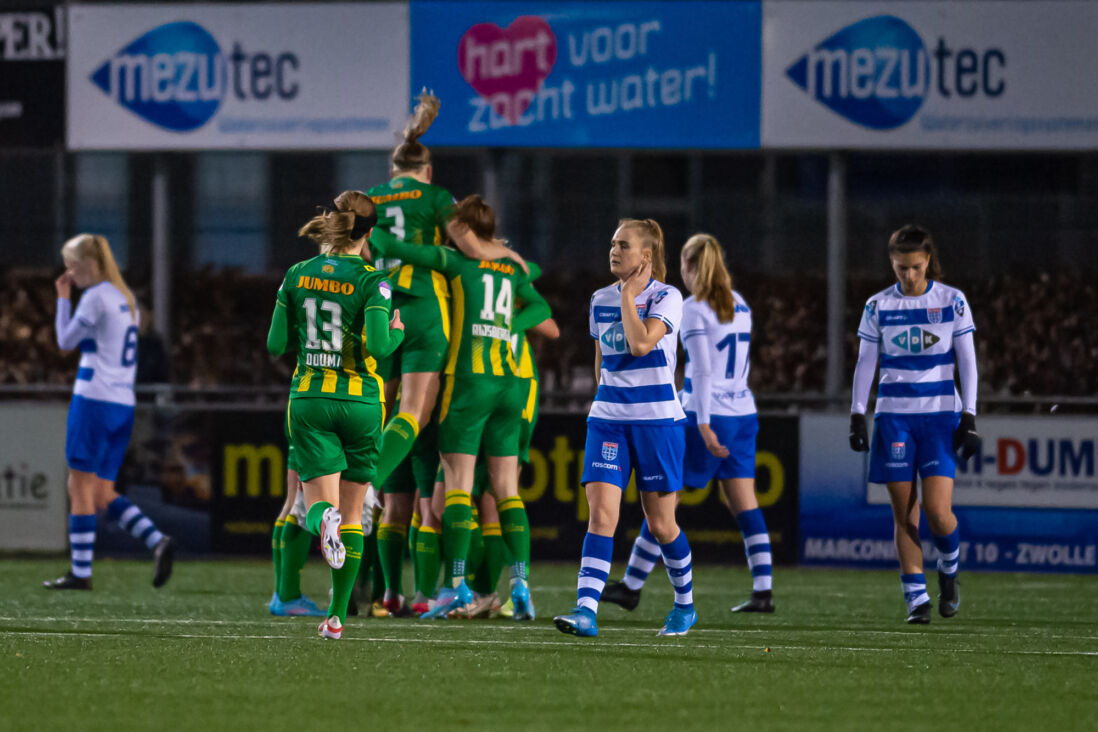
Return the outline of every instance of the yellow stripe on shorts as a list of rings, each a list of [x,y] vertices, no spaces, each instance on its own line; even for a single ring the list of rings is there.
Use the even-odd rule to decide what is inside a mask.
[[[450,407],[453,394],[455,378],[451,375],[446,377],[446,383],[440,408],[439,419],[440,425],[446,418]]]

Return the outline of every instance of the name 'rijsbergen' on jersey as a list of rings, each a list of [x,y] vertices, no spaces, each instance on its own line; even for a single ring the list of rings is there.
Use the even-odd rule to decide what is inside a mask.
[[[954,339],[975,331],[973,317],[965,296],[960,290],[931,280],[925,292],[918,296],[904,296],[898,283],[870,297],[865,306],[858,330],[858,337],[879,344],[880,353],[876,413],[925,414],[961,411],[962,404],[954,379],[956,361]]]
[[[698,353],[703,339],[695,336],[704,335],[708,350],[708,361],[710,365],[710,415],[723,416],[740,416],[753,414],[757,411],[753,395],[748,386],[752,321],[751,311],[740,293],[733,290],[735,314],[731,322],[721,323],[710,305],[691,296],[684,303],[680,336],[686,356],[684,367],[683,407],[686,412],[697,412],[693,383]]]
[[[677,422],[686,418],[676,394],[674,384],[678,328],[682,320],[683,304],[681,293],[673,286],[651,279],[647,286],[635,299],[638,314],[642,321],[656,317],[667,325],[667,332],[648,354],[638,357],[630,354],[622,319],[620,285],[612,285],[596,291],[591,299],[589,318],[590,336],[598,341],[602,355],[600,381],[589,415],[589,420],[656,424]]]

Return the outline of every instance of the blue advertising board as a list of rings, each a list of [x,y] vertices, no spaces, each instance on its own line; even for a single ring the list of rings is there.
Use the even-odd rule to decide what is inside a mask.
[[[1098,420],[988,417],[980,420],[981,450],[969,463],[958,466],[953,503],[961,535],[961,569],[1085,573],[1098,572]],[[807,565],[834,565],[886,568],[898,568],[893,538],[892,513],[884,485],[867,484],[867,456],[850,451],[846,440],[848,417],[836,415],[805,415],[801,417],[800,514],[800,563]],[[924,520],[920,522],[920,538],[929,569],[938,557]]]
[[[413,95],[426,86],[442,99],[442,111],[425,140],[434,145],[473,146],[697,148],[755,148],[759,147],[761,56],[761,2],[449,2],[428,0],[411,4],[411,83]]]

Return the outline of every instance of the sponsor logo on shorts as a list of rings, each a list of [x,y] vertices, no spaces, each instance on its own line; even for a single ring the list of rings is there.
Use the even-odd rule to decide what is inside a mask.
[[[604,460],[609,461],[615,460],[617,458],[619,445],[615,442],[604,441],[602,444],[601,454]]]
[[[884,464],[888,468],[905,468],[910,467],[910,463],[906,462],[889,462]]]
[[[924,468],[928,468],[936,466],[940,464],[940,460],[933,460],[923,464],[921,467]]]
[[[902,442],[892,442],[890,448],[890,454],[892,458],[898,460],[904,458],[906,454],[906,447],[905,443],[901,441]]]
[[[592,462],[590,467],[596,468],[607,469],[611,470],[620,471],[620,467],[618,465],[611,463],[596,462]]]
[[[661,481],[666,478],[661,474],[656,475],[648,476],[642,476],[642,479],[646,481]]]

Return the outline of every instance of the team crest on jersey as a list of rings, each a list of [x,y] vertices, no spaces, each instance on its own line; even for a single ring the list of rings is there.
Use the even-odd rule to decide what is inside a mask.
[[[326,273],[333,273],[335,270],[334,266],[330,264],[326,264],[322,266],[322,271]]]
[[[604,441],[602,444],[601,454],[603,459],[607,461],[615,460],[618,454],[618,443],[614,442]]]
[[[391,286],[387,280],[383,280],[378,286],[379,291],[383,298],[387,300],[391,300]]]
[[[954,308],[955,312],[958,317],[963,317],[965,312],[965,304],[963,299],[959,296],[955,296],[954,301]]]
[[[895,460],[900,460],[904,458],[906,453],[906,444],[903,442],[892,442],[890,448],[891,457]]]
[[[869,301],[865,306],[865,312],[868,317],[873,317],[876,311],[876,307],[877,305],[876,301]]]
[[[940,324],[942,321],[942,313],[941,308],[929,308],[927,311],[928,320],[929,324]]]

